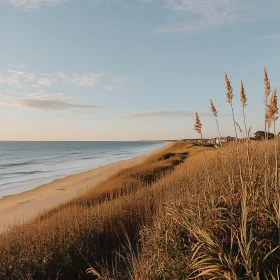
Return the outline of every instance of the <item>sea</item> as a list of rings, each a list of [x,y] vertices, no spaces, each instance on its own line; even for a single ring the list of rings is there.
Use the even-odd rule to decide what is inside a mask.
[[[21,193],[35,188],[39,186],[53,181],[59,178],[63,178],[70,174],[74,174],[110,164],[121,160],[130,159],[143,154],[149,153],[163,146],[166,142],[158,141],[104,141],[82,142],[43,142],[0,142],[0,199],[5,196]]]

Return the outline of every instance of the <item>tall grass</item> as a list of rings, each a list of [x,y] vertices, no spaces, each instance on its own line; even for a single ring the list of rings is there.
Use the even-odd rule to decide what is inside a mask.
[[[89,263],[110,263],[116,258],[112,251],[120,250],[127,236],[136,238],[142,224],[146,223],[152,216],[153,210],[153,204],[147,195],[147,190],[156,182],[174,171],[178,165],[197,153],[202,147],[194,147],[187,143],[175,143],[173,146],[151,157],[144,163],[129,169],[125,169],[114,175],[94,188],[70,201],[44,213],[34,220],[24,225],[14,227],[6,233],[0,235],[0,279],[81,279],[85,277],[85,272],[89,267]]]
[[[218,159],[211,158],[207,160],[208,171],[211,175],[211,184],[203,183],[206,179],[197,170],[189,174],[181,174],[185,183],[183,188],[178,189],[173,185],[168,192],[174,194],[166,202],[164,210],[155,218],[153,226],[144,229],[142,240],[142,253],[145,259],[144,265],[138,268],[144,273],[141,279],[266,279],[279,279],[280,252],[279,247],[279,209],[280,205],[279,196],[278,166],[279,148],[277,144],[277,140],[252,143],[249,138],[246,121],[245,108],[248,102],[242,81],[240,95],[247,141],[243,144],[238,142],[225,147],[215,155]],[[275,127],[278,111],[276,89],[272,95],[266,114],[267,128],[273,122]],[[235,134],[237,139],[237,125],[232,104],[233,98],[233,91],[227,75],[225,73],[226,88],[227,92],[226,96],[228,103],[230,103]],[[196,126],[199,133],[202,125],[196,114]],[[274,154],[267,153],[274,145]],[[210,106],[212,113],[216,117],[215,110]],[[185,193],[183,195],[177,196],[177,191]],[[265,193],[268,200],[263,199]],[[268,95],[268,81],[266,93]],[[202,164],[200,168],[206,170]]]

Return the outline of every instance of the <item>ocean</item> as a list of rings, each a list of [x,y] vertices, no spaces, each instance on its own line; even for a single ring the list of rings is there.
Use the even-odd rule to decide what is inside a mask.
[[[68,175],[77,173],[113,163],[121,160],[128,159],[147,153],[151,152],[163,146],[165,142],[153,141],[124,141],[120,142],[116,141],[77,142],[70,142],[0,142],[0,198],[4,196],[20,193],[29,190],[33,189],[43,184],[51,182],[56,179],[64,177]]]

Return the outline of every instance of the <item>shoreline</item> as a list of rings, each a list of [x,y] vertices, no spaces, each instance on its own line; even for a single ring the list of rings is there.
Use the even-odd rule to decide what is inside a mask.
[[[111,155],[110,153],[105,156],[101,154],[92,155],[84,155],[81,149],[77,153],[75,149],[66,157],[60,163],[56,162],[52,162],[48,157],[46,160],[41,161],[45,166],[53,166],[46,169],[36,165],[36,161],[34,163],[32,157],[28,163],[34,165],[31,170],[19,172],[16,171],[16,174],[21,174],[21,177],[15,177],[11,176],[6,178],[4,176],[3,180],[6,181],[6,186],[0,179],[0,202],[3,197],[19,194],[36,188],[42,185],[50,183],[57,179],[61,179],[71,175],[77,174],[114,163],[120,161],[134,158],[154,151],[165,145],[164,141],[146,141],[157,145],[155,147],[151,146],[142,147],[141,145],[131,150],[124,147],[120,146],[115,150],[111,150]],[[72,158],[72,154],[80,154],[82,158]],[[130,143],[133,141],[119,141],[120,143],[124,143],[126,142]],[[104,141],[94,141],[100,143],[107,143]],[[110,143],[116,143],[117,141],[107,141]],[[11,174],[4,171],[4,175]],[[45,143],[49,143],[49,141],[40,141]],[[118,149],[126,149],[123,151],[118,151]],[[33,142],[37,144],[38,140]],[[75,143],[76,141],[67,141]],[[39,160],[37,164],[41,165]],[[10,163],[12,167],[15,164]],[[78,141],[82,143],[86,141]],[[26,165],[24,161],[22,165]],[[14,177],[16,181],[12,181]],[[71,163],[69,165],[65,162]],[[29,144],[31,141],[27,141]],[[66,141],[60,141],[64,143]],[[93,141],[87,141],[92,143]],[[90,159],[92,161],[86,161]],[[2,173],[0,172],[0,178]],[[30,176],[27,178],[24,176]]]
[[[129,159],[119,161],[103,166],[95,168],[90,170],[72,174],[62,178],[56,179],[49,183],[41,185],[33,189],[17,194],[3,196],[0,200],[0,233],[5,231],[11,226],[29,221],[30,219],[34,218],[45,211],[60,204],[65,202],[70,199],[74,198],[78,194],[96,186],[100,182],[107,179],[112,175],[123,169],[132,167],[142,163],[149,157],[167,148],[174,143],[166,143],[166,144],[152,152]]]

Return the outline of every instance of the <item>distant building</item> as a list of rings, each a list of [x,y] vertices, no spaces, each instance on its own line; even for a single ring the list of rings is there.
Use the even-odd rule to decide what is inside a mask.
[[[208,140],[208,143],[211,144],[219,146],[220,145],[223,143],[228,143],[235,140],[235,138],[233,137],[228,136],[228,137],[213,138]]]
[[[220,146],[223,143],[228,143],[235,140],[235,137],[232,137],[228,136],[226,137],[215,138],[209,139],[203,139],[201,140],[200,138],[196,139],[181,139],[181,141],[193,143],[203,143],[212,145],[216,146]]]
[[[181,141],[193,143],[197,143],[208,142],[208,139],[203,139],[200,138],[196,139],[182,139]]]

